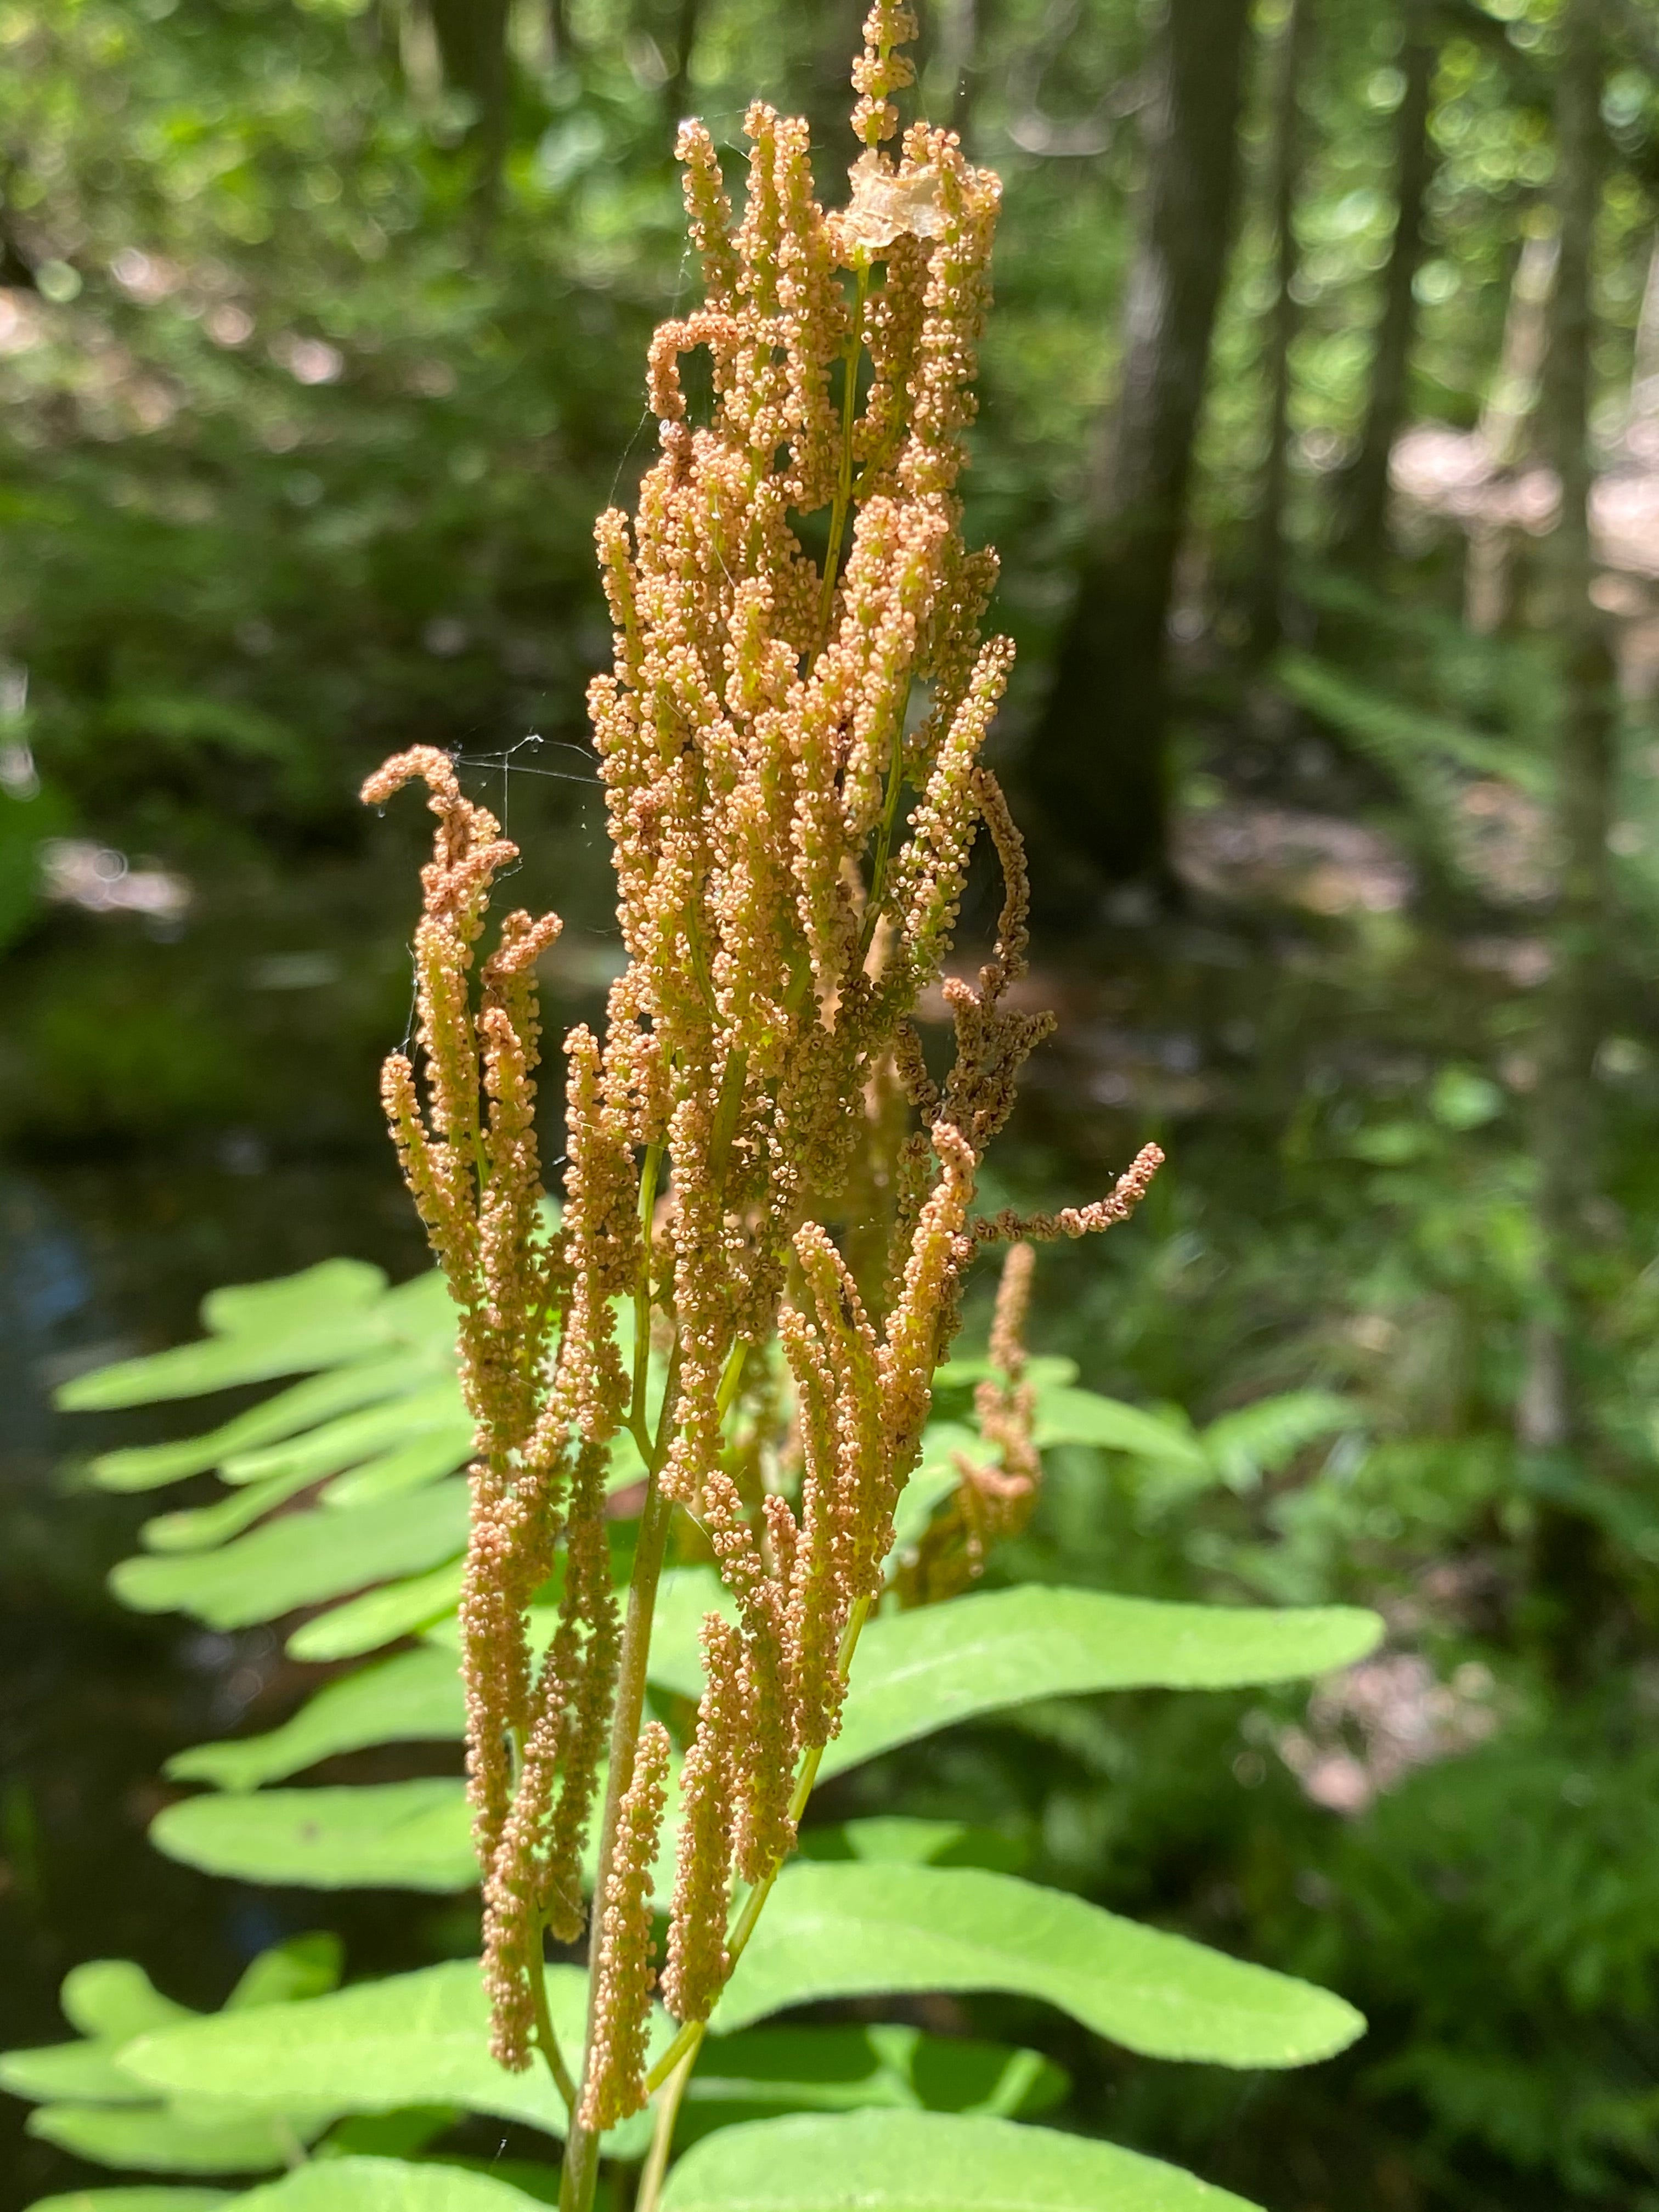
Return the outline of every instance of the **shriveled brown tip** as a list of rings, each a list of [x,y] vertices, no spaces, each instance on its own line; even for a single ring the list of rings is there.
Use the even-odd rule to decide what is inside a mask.
[[[1050,1241],[1061,1237],[1075,1238],[1109,1228],[1128,1218],[1146,1195],[1158,1169],[1164,1164],[1165,1154],[1156,1143],[1143,1146],[1127,1170],[1119,1177],[1111,1193],[1084,1207],[1066,1207],[1057,1212],[1020,1216],[1012,1208],[972,1224],[972,1238],[976,1244],[1020,1238]]]

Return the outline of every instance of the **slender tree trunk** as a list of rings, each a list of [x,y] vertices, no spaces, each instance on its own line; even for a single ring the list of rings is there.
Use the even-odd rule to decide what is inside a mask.
[[[1498,370],[1480,417],[1479,434],[1494,469],[1500,475],[1515,470],[1527,454],[1539,407],[1540,372],[1549,337],[1549,315],[1560,246],[1556,228],[1530,230],[1523,240],[1512,280]],[[1465,578],[1465,622],[1476,635],[1492,635],[1501,627],[1509,611],[1513,527],[1505,521],[1477,518],[1470,527]]]
[[[1155,87],[1146,119],[1147,172],[1123,314],[1124,354],[1120,399],[1099,442],[1074,605],[1062,634],[1048,701],[1028,765],[1027,784],[1046,815],[1051,844],[1107,878],[1167,883],[1166,626],[1212,336],[1237,195],[1237,129],[1249,0],[1168,0],[1154,54]]]
[[[702,0],[678,0],[672,68],[664,92],[665,111],[671,125],[677,125],[686,112],[691,70],[702,13]]]
[[[1601,0],[1565,0],[1556,111],[1556,186],[1560,243],[1540,407],[1540,441],[1560,482],[1560,515],[1546,550],[1552,624],[1560,648],[1560,722],[1557,734],[1554,822],[1559,872],[1552,931],[1554,969],[1545,996],[1534,1146],[1543,1274],[1516,1425],[1522,1447],[1534,1455],[1553,1453],[1583,1441],[1575,1371],[1577,1348],[1575,1257],[1594,1231],[1590,1203],[1596,1193],[1598,1131],[1593,1064],[1600,1031],[1608,942],[1607,854],[1613,776],[1613,668],[1604,623],[1589,596],[1594,569],[1588,505],[1594,477],[1589,441],[1592,345],[1591,258],[1606,152],[1599,112],[1603,59]],[[1537,1580],[1555,1602],[1555,1644],[1566,1668],[1593,1623],[1595,1531],[1579,1516],[1548,1505],[1540,1512]]]
[[[477,186],[482,204],[492,202],[506,149],[508,86],[508,0],[428,0],[446,85],[467,94],[474,106],[474,118],[468,131],[468,143],[477,164]]]
[[[1425,209],[1434,168],[1433,148],[1428,128],[1437,52],[1426,21],[1427,0],[1404,0],[1403,90],[1395,117],[1395,218],[1374,345],[1365,419],[1358,452],[1341,480],[1334,550],[1340,560],[1363,572],[1375,569],[1386,550],[1389,455],[1406,420],[1410,361],[1417,325],[1414,284],[1425,253]]]
[[[1312,32],[1313,0],[1291,0],[1276,52],[1270,125],[1268,206],[1274,257],[1274,288],[1264,354],[1268,387],[1268,416],[1249,592],[1252,645],[1263,658],[1275,648],[1281,631],[1285,563],[1285,516],[1288,482],[1291,354],[1299,319],[1293,286],[1298,265],[1294,213],[1303,167],[1302,83]]]
[[[1635,344],[1622,442],[1626,458],[1650,469],[1659,465],[1659,234],[1656,236],[1650,256]]]
[[[1553,304],[1561,247],[1558,207],[1551,211],[1547,227],[1534,227],[1525,235],[1512,278],[1498,372],[1480,410],[1479,433],[1495,467],[1507,470],[1517,466],[1540,434],[1539,422],[1544,366],[1559,318]]]

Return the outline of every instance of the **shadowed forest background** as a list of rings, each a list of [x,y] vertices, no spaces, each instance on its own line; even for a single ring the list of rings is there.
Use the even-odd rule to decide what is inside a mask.
[[[1206,1488],[1119,1454],[1056,1452],[1037,1522],[990,1571],[1164,1595],[1376,1605],[1391,1630],[1383,1654],[1316,1690],[1035,1707],[951,1735],[847,1784],[844,1809],[928,1813],[968,1793],[1053,1881],[1342,1990],[1373,2024],[1342,2059],[1285,2078],[1146,2066],[1046,2017],[1018,2024],[1073,2075],[1072,2118],[1291,2212],[1516,2212],[1659,2204],[1659,15],[1623,0],[940,0],[923,9],[922,96],[1006,182],[967,522],[1004,560],[996,616],[1021,653],[992,752],[1030,841],[1039,924],[1033,994],[1059,1007],[987,1203],[1091,1195],[1152,1137],[1171,1155],[1145,1210],[1104,1248],[1044,1255],[1035,1339],[1103,1391],[1206,1424],[1271,1394],[1317,1389],[1343,1401],[1334,1433],[1259,1449]],[[56,2035],[58,1980],[83,1957],[135,1955],[172,1995],[216,2003],[246,1959],[290,1929],[337,1924],[360,1972],[469,1950],[468,1910],[430,1899],[244,1890],[167,1863],[144,1844],[167,1753],[203,1732],[279,1722],[300,1679],[268,1632],[218,1636],[118,1613],[102,1585],[142,1514],[78,1474],[93,1449],[163,1428],[53,1414],[56,1383],[186,1334],[205,1290],[351,1252],[407,1275],[422,1252],[378,1115],[375,1067],[407,1028],[416,823],[365,816],[356,786],[392,746],[445,745],[526,848],[524,903],[568,916],[542,975],[548,1030],[594,1012],[618,963],[582,695],[610,650],[590,523],[646,464],[641,362],[652,325],[690,299],[672,126],[696,111],[729,149],[751,95],[814,117],[825,192],[839,190],[856,0],[0,0],[0,2043]],[[6,2106],[0,2204],[92,2179]],[[1006,2024],[1015,2007],[936,2002],[927,2025]],[[970,954],[994,920],[989,874],[965,919]]]

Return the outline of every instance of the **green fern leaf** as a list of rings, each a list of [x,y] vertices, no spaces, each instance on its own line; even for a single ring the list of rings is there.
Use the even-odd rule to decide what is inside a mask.
[[[319,1509],[283,1516],[215,1551],[188,1555],[132,1557],[112,1570],[110,1585],[122,1602],[139,1612],[185,1611],[215,1628],[226,1629],[261,1623],[387,1579],[406,1577],[457,1556],[465,1545],[469,1504],[466,1482],[453,1480],[411,1494],[346,1509]]]
[[[1050,2002],[1100,2035],[1146,2056],[1251,2068],[1280,2068],[1313,2063],[1344,2048],[1364,2029],[1362,2016],[1335,1995],[1176,1936],[1124,1920],[1081,1899],[985,1870],[917,1866],[802,1863],[786,1869],[721,2000],[715,2020],[727,2032],[795,2005],[839,1997],[929,1990],[993,1990]]]
[[[422,1575],[389,1583],[316,1616],[291,1633],[285,1647],[289,1656],[305,1662],[325,1662],[372,1652],[405,1635],[431,1628],[453,1614],[461,1594],[464,1562],[459,1556]]]
[[[76,2191],[34,2201],[28,2212],[214,2212],[234,2201],[231,2192],[214,2188],[141,2185]]]
[[[819,1773],[825,1779],[893,1747],[958,1722],[1041,1698],[1143,1687],[1219,1688],[1287,1680],[1349,1664],[1376,1647],[1382,1625],[1371,1613],[1350,1607],[1282,1610],[1171,1604],[1090,1591],[1024,1585],[1010,1590],[981,1593],[871,1622],[860,1642],[840,1734],[829,1746]]]
[[[1255,2212],[1245,2201],[1163,2163],[1107,2143],[994,2118],[872,2111],[842,2118],[804,2118],[766,2121],[722,2131],[693,2148],[672,2172],[662,2198],[662,2212]]]
[[[465,1704],[460,1680],[453,1657],[446,1651],[426,1647],[403,1653],[326,1685],[282,1727],[260,1736],[192,1747],[171,1758],[165,1771],[174,1778],[201,1781],[227,1790],[249,1790],[288,1777],[331,1756],[384,1743],[459,1740],[465,1733]]]
[[[465,1891],[478,1879],[463,1782],[438,1778],[371,1786],[302,1789],[192,1797],[164,1809],[151,1825],[149,1838],[166,1855],[205,1871],[247,1881],[324,1888],[392,1887],[442,1893]]]
[[[153,2106],[134,2106],[49,2104],[30,2114],[27,2131],[78,2157],[116,2169],[190,2174],[263,2173],[292,2162],[324,2130],[331,2116],[210,2114],[197,2106],[186,2111]]]
[[[525,2212],[526,2207],[539,2201],[488,2172],[471,2171],[459,2165],[434,2163],[411,2164],[392,2159],[349,2157],[313,2163],[234,2200],[238,2212]]]

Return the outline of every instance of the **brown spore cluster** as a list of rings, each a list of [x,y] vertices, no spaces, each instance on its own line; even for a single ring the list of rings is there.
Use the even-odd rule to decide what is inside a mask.
[[[917,1459],[935,1367],[955,1328],[963,1274],[987,1237],[1080,1234],[1127,1213],[1158,1163],[1150,1147],[1107,1201],[1047,1218],[970,1221],[977,1164],[1012,1109],[1018,1070],[1049,1023],[1007,1002],[1025,963],[1027,888],[1021,840],[982,750],[1013,658],[1007,639],[982,632],[997,561],[964,544],[957,493],[1000,186],[945,131],[897,125],[909,12],[876,5],[854,73],[859,154],[845,206],[827,212],[814,197],[805,124],[750,108],[744,205],[734,217],[715,147],[701,124],[684,125],[678,147],[705,303],[657,331],[647,372],[660,445],[632,515],[607,511],[596,530],[616,647],[588,700],[612,843],[625,970],[611,989],[602,1035],[580,1024],[565,1036],[567,1160],[556,1227],[544,1211],[534,1128],[535,963],[559,924],[513,913],[479,963],[490,884],[516,852],[430,748],[397,756],[364,788],[374,802],[421,778],[439,823],[416,941],[420,1075],[405,1053],[387,1060],[384,1096],[409,1182],[459,1307],[462,1379],[477,1426],[471,1539],[461,1613],[471,1791],[497,2057],[522,2068],[537,2039],[544,1931],[572,1940],[583,1925],[583,1860],[609,1741],[581,2124],[607,2126],[644,2101],[654,1864],[671,1802],[678,1830],[662,1995],[681,2021],[706,2019],[727,1975],[733,1883],[763,1888],[791,1847],[802,1764],[836,1731],[857,1626],[881,1595],[897,1498]],[[734,1603],[704,1624],[705,1690],[676,1783],[668,1735],[636,1711],[651,1596],[636,1587],[624,1627],[611,1579],[604,1492],[611,1450],[625,1431],[645,1459],[651,1498],[702,1532]],[[956,1051],[942,1079],[929,1075],[913,1017],[919,994],[941,983],[979,830],[986,830],[1006,885],[996,944],[975,977],[944,980]],[[997,1385],[981,1407],[1011,1503],[1036,1485],[1018,1339],[1029,1269],[1022,1259],[1005,1287]],[[736,1433],[773,1421],[791,1478],[769,1486]],[[529,1602],[554,1579],[559,1595],[550,1643],[532,1650]],[[679,365],[706,355],[713,404],[694,421]]]

